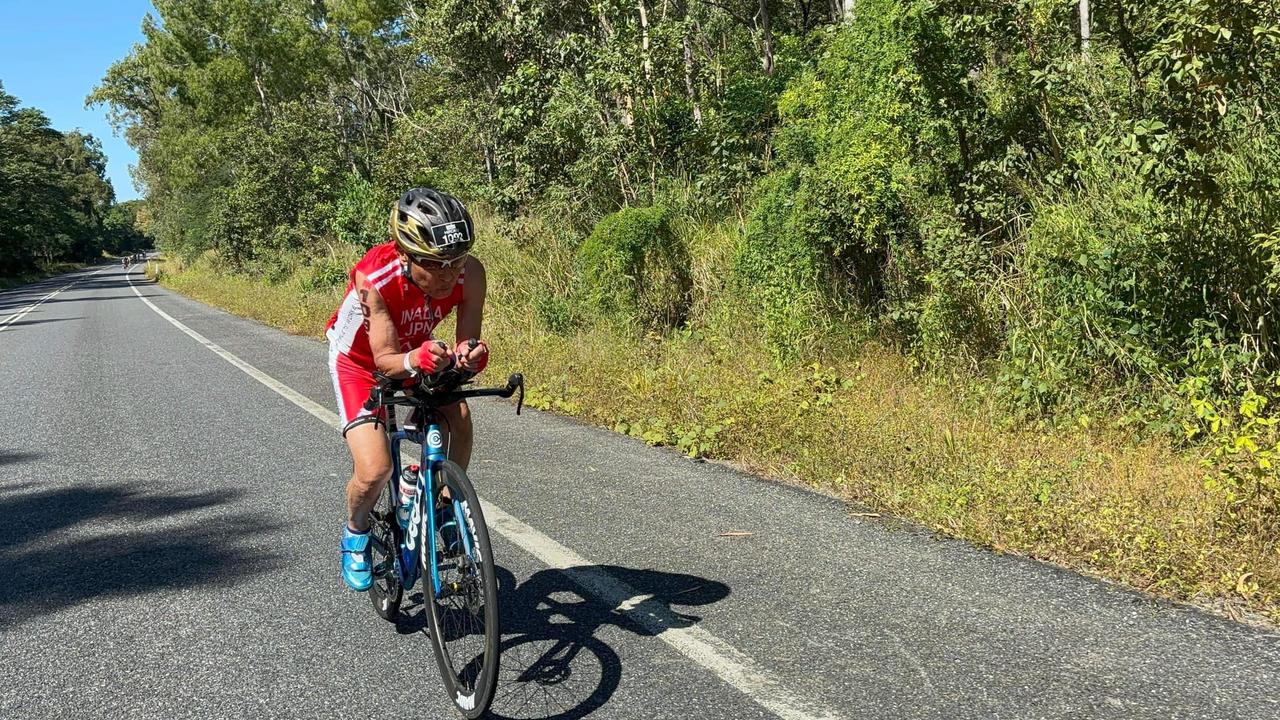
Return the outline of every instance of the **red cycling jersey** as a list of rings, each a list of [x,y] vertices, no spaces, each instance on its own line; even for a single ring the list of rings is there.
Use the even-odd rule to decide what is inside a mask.
[[[375,383],[373,375],[376,368],[358,295],[354,285],[356,272],[363,274],[380,295],[394,323],[401,352],[408,352],[432,338],[432,332],[442,319],[460,303],[463,297],[465,270],[459,275],[455,288],[447,297],[440,299],[430,298],[404,274],[394,241],[372,247],[355,266],[343,300],[328,322],[326,334],[330,345],[330,368],[344,432],[359,422],[381,416],[363,409],[363,404]]]
[[[465,270],[459,275],[454,291],[444,299],[430,298],[415,284],[402,273],[402,267],[394,241],[372,247],[353,269],[344,299],[329,321],[326,334],[330,342],[331,351],[343,354],[358,364],[372,370],[376,369],[354,280],[357,272],[363,274],[378,292],[393,321],[400,345],[400,352],[408,352],[430,339],[435,326],[462,301]]]

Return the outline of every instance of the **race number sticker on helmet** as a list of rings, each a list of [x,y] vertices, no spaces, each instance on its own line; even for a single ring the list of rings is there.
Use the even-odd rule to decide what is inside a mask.
[[[451,222],[432,226],[431,230],[436,246],[442,249],[454,245],[469,242],[471,235],[469,224],[465,222]]]

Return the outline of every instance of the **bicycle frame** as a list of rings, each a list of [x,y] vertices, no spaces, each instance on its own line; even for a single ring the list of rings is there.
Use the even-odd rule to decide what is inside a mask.
[[[379,384],[372,388],[364,407],[371,411],[386,407],[386,432],[395,475],[386,487],[390,509],[398,507],[398,479],[402,471],[400,443],[406,440],[420,445],[421,451],[414,503],[408,528],[402,530],[393,517],[391,524],[392,538],[396,547],[386,547],[380,538],[371,536],[371,542],[376,543],[383,556],[392,560],[392,570],[402,590],[409,590],[417,579],[423,553],[429,553],[432,589],[435,596],[440,598],[442,587],[437,562],[435,500],[439,488],[435,481],[440,467],[447,459],[438,408],[464,399],[490,396],[508,398],[518,393],[515,412],[520,413],[524,398],[523,376],[518,373],[512,374],[504,388],[457,389],[470,378],[445,370],[445,377],[438,387],[453,381],[452,389],[436,397],[437,403],[419,402],[397,394],[407,390],[404,381],[375,372]],[[452,498],[451,503],[462,549],[466,556],[473,559],[471,514],[463,499]],[[397,427],[395,408],[398,404],[422,408],[420,427],[409,429]],[[374,568],[375,576],[386,577],[379,570]],[[431,487],[426,486],[428,477],[433,481]]]
[[[421,446],[414,504],[409,524],[397,546],[395,569],[402,588],[407,591],[417,581],[421,557],[430,558],[430,579],[434,593],[439,596],[442,587],[437,563],[435,500],[439,487],[427,487],[427,478],[435,478],[439,465],[447,459],[438,414],[432,409],[423,412],[423,428],[409,430],[395,427],[394,412],[388,413],[388,434],[393,466],[397,471],[397,475],[387,482],[393,509],[396,504],[398,473],[402,472],[400,443],[406,440]],[[468,532],[463,531],[465,518],[460,507],[463,501],[450,499],[455,521],[465,554],[472,555],[471,540]]]

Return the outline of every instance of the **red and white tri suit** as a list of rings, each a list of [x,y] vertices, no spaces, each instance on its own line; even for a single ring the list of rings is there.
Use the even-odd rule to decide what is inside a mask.
[[[354,285],[355,273],[362,273],[378,292],[393,321],[400,345],[399,352],[409,352],[431,338],[434,328],[462,301],[465,276],[465,268],[450,295],[442,299],[430,298],[404,274],[395,243],[388,242],[372,247],[353,268],[344,299],[329,321],[326,333],[330,345],[329,365],[344,433],[355,425],[381,418],[384,413],[365,410],[363,406],[376,382],[373,375],[376,368],[358,293]]]

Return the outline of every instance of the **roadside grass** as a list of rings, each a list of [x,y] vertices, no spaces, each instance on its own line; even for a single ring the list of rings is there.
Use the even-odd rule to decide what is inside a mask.
[[[1263,535],[1228,531],[1223,521],[1235,511],[1231,496],[1213,489],[1197,448],[1180,450],[1157,440],[1138,444],[1112,430],[1081,423],[1073,428],[1048,431],[1011,426],[997,408],[963,397],[943,380],[921,375],[899,353],[870,341],[833,343],[808,365],[781,370],[753,331],[750,316],[721,301],[723,274],[701,264],[694,270],[698,329],[641,337],[587,322],[559,332],[547,331],[542,304],[564,279],[543,255],[533,259],[509,242],[486,239],[484,258],[491,278],[485,333],[495,351],[490,373],[525,372],[530,406],[576,417],[694,457],[721,460],[772,478],[804,484],[847,499],[866,512],[896,516],[997,551],[1033,557],[1124,583],[1164,598],[1194,602],[1237,618],[1280,622],[1280,549]],[[295,333],[319,337],[342,291],[307,291],[292,280],[273,285],[220,271],[204,259],[185,268],[173,263],[148,270],[162,284],[199,300]],[[703,228],[701,241],[713,246],[694,257],[725,256],[724,239]]]
[[[341,299],[343,288],[310,289],[303,287],[299,278],[290,278],[277,284],[269,284],[254,277],[233,273],[221,268],[211,256],[207,255],[190,264],[176,258],[149,262],[146,269],[147,277],[189,297],[238,315],[254,319],[296,335],[322,337],[327,320]]]
[[[898,516],[998,551],[1026,555],[1107,577],[1170,599],[1210,601],[1229,614],[1246,609],[1279,620],[1280,561],[1275,548],[1250,537],[1222,533],[1216,521],[1229,511],[1227,499],[1207,489],[1198,460],[1155,441],[1137,445],[1083,429],[1045,433],[1005,429],[982,412],[961,404],[946,388],[921,379],[897,353],[871,344],[858,356],[779,374],[764,350],[691,337],[631,343],[607,331],[588,331],[566,338],[506,326],[496,333],[494,371],[522,370],[532,379],[531,406],[578,416],[657,445],[668,445],[690,454],[726,460],[769,477],[805,484],[840,496],[877,513]]]
[[[82,263],[60,262],[45,264],[36,270],[24,273],[0,276],[0,290],[5,290],[36,282],[43,279],[85,268],[87,265]]]

